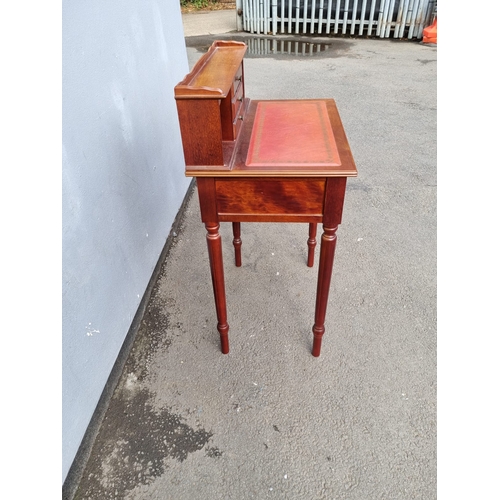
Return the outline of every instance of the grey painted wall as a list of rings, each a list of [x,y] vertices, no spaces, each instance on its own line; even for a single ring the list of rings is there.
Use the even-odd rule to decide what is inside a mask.
[[[63,248],[63,340],[62,344],[63,432],[63,482],[74,458],[164,245],[189,183],[184,174],[184,163],[173,88],[189,70],[179,4],[179,0],[63,0],[63,104],[62,226]]]

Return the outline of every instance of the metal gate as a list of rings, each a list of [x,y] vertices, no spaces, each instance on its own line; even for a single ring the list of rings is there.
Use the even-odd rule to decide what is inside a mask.
[[[256,34],[297,34],[375,36],[382,38],[396,38],[421,39],[423,29],[431,24],[436,14],[438,0],[237,0],[237,7],[242,13],[242,27],[244,31]]]

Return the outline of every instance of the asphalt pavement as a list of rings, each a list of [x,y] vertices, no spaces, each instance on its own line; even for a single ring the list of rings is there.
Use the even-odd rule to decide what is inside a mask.
[[[340,225],[321,357],[311,355],[319,244],[313,269],[306,267],[308,224],[242,224],[242,268],[234,267],[231,224],[221,223],[231,352],[224,356],[220,351],[204,230],[195,188],[188,200],[170,250],[164,260],[142,322],[79,483],[75,499],[178,500],[233,499],[431,500],[436,498],[436,112],[437,48],[416,42],[358,38],[260,37],[236,32],[235,11],[220,11],[183,16],[189,61],[191,66],[215,39],[245,40],[249,48],[244,64],[246,96],[252,99],[288,99],[335,98],[360,175],[348,179],[343,221]]]

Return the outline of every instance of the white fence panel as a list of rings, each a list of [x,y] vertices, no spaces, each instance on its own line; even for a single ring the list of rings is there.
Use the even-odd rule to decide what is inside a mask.
[[[242,0],[242,26],[245,31],[256,34],[314,34],[323,35],[338,34],[356,36],[370,36],[416,39],[422,39],[423,29],[431,24],[436,14],[437,0]]]

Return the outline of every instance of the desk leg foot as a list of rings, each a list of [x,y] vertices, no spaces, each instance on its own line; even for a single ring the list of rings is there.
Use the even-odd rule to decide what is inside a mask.
[[[313,329],[313,342],[312,355],[316,357],[319,357],[321,349],[322,339],[325,330],[324,326],[322,327],[318,327],[314,326]]]
[[[313,267],[314,263],[314,253],[317,242],[316,240],[317,228],[317,223],[309,223],[309,238],[307,242],[308,246],[308,256],[307,267]]]
[[[233,243],[235,251],[235,263],[236,267],[241,267],[242,263],[241,258],[241,248],[242,244],[241,235],[241,226],[240,222],[232,222],[233,234]]]
[[[336,233],[338,225],[330,228],[323,226],[323,233],[321,241],[321,245],[318,278],[315,314],[315,323],[312,330],[314,335],[312,355],[316,357],[320,356],[322,338],[325,330],[324,326],[333,266],[334,256],[337,238]]]
[[[221,349],[223,354],[229,353],[229,343],[228,336],[229,326],[227,322],[227,315],[223,265],[221,237],[219,231],[219,223],[205,223],[207,231],[207,243],[211,272],[215,301],[217,317],[218,321],[217,328],[220,334],[221,344]]]

